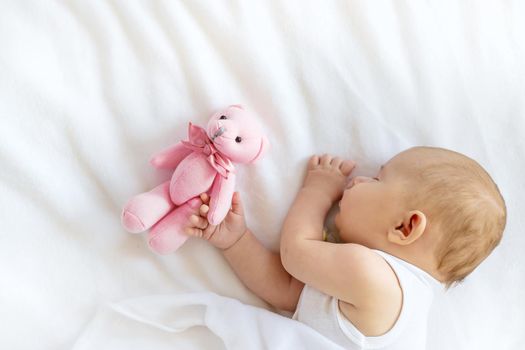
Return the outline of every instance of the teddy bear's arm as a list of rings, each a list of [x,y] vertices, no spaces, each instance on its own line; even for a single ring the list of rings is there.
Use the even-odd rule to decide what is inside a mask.
[[[153,155],[150,160],[150,164],[158,169],[172,169],[176,168],[181,161],[189,155],[192,151],[184,146],[181,141]]]
[[[207,217],[210,224],[217,225],[225,218],[230,208],[235,186],[235,173],[229,173],[227,179],[219,175],[215,179],[211,190],[210,197],[209,211]]]

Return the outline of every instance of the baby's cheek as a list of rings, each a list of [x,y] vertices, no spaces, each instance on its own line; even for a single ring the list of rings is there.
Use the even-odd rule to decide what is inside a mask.
[[[348,194],[348,191],[345,191],[339,205],[341,214],[344,215],[348,215],[348,212],[353,209],[353,208],[356,204],[356,197]]]
[[[344,208],[347,210],[340,210],[337,214],[334,219],[334,222],[337,226],[340,231],[348,229],[351,224],[351,216],[352,216],[346,207]]]

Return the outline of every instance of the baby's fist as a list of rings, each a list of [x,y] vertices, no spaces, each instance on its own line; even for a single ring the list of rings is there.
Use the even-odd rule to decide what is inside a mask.
[[[315,155],[310,158],[307,168],[307,174],[302,188],[308,188],[318,190],[321,195],[326,195],[331,202],[338,200],[341,196],[347,183],[347,179],[355,166],[355,162],[348,160],[344,160],[338,157],[334,157],[325,153],[322,157]]]
[[[209,210],[209,196],[205,193],[200,196],[203,204],[199,208],[199,215],[191,215],[189,219],[190,225],[185,229],[185,233],[191,236],[197,237],[208,240],[214,246],[223,250],[227,249],[237,242],[246,231],[246,227],[241,200],[239,193],[235,192],[232,198],[232,205],[230,210],[223,221],[217,225],[211,225],[206,217]]]

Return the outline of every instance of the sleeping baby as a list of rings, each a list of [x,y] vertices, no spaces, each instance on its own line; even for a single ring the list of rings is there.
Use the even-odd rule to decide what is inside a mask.
[[[428,313],[435,291],[441,286],[448,288],[463,280],[488,256],[501,240],[506,221],[506,206],[497,186],[486,171],[475,161],[459,153],[439,148],[415,147],[399,153],[382,166],[375,178],[357,176],[347,180],[355,166],[354,162],[327,155],[310,157],[303,184],[285,219],[282,230],[280,254],[267,250],[246,226],[241,198],[237,191],[232,198],[231,209],[223,222],[214,227],[206,221],[209,197],[202,193],[199,215],[190,216],[191,227],[186,228],[187,234],[205,239],[220,249],[235,272],[248,288],[277,309],[294,312],[293,318],[308,325],[347,349],[424,349],[426,345],[426,329]],[[335,225],[339,232],[340,244],[323,241],[324,222],[328,212],[336,201],[340,210],[335,217]]]

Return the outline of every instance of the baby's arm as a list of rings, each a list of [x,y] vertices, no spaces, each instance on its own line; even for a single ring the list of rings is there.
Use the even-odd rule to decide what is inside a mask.
[[[322,234],[325,217],[333,202],[340,198],[347,182],[347,178],[354,167],[354,163],[325,155],[321,157],[314,156],[310,159],[306,178],[284,222],[281,239],[281,256],[284,267],[293,276],[304,283],[308,284],[325,293],[354,305],[365,306],[373,304],[380,296],[377,292],[381,287],[386,264],[379,256],[366,247],[356,244],[335,244],[322,241]]]
[[[209,197],[204,194],[200,196],[203,202],[200,211],[200,217],[194,215],[190,219],[192,226],[185,231],[191,235],[206,239],[213,245],[220,249],[228,262],[236,274],[249,289],[261,298],[279,310],[294,311],[304,284],[293,277],[283,268],[279,254],[266,249],[246,226],[240,197],[237,191],[232,198],[232,208],[222,223],[217,226],[213,226],[208,223],[206,217],[208,209]]]
[[[231,247],[223,251],[225,257],[237,275],[249,289],[261,298],[279,310],[294,311],[295,309],[304,284],[293,277],[286,271],[282,265],[280,257],[278,253],[274,253],[265,248],[248,229],[238,242]]]

